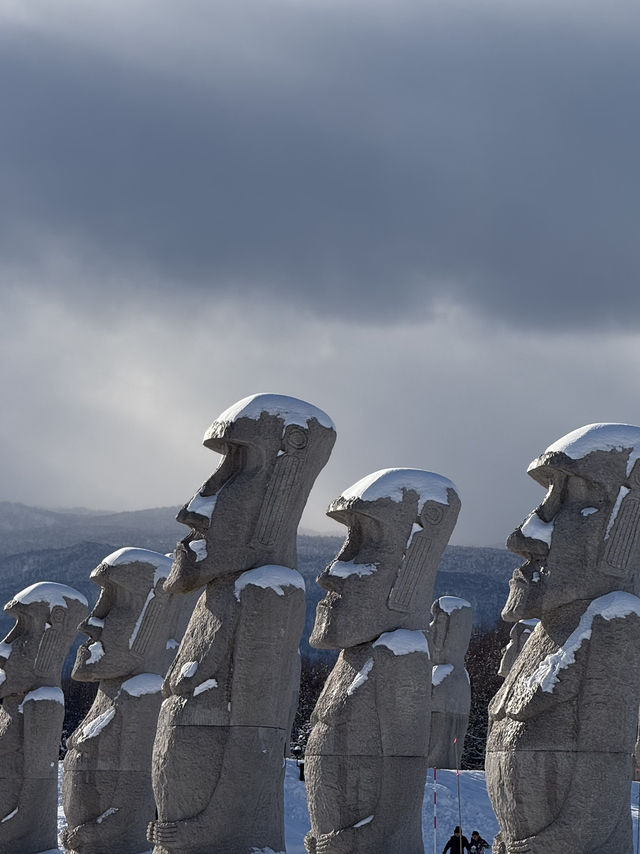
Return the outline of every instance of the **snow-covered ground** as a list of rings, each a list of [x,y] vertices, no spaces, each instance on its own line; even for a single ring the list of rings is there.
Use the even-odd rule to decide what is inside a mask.
[[[433,813],[434,787],[433,772],[429,771],[423,807],[423,831],[425,854],[441,853],[454,828],[459,822],[456,772],[439,770],[437,777],[437,839],[434,840],[434,826]],[[472,830],[477,830],[491,843],[499,828],[487,794],[483,771],[461,771],[460,776],[460,785],[463,832],[469,837]],[[310,826],[306,801],[305,784],[299,781],[298,768],[293,760],[287,760],[285,791],[286,854],[305,854],[303,839]],[[638,783],[633,783],[631,799],[631,809],[634,826],[634,850],[637,854],[636,839],[638,816]],[[65,827],[64,814],[59,800],[58,813],[58,827],[60,832]]]

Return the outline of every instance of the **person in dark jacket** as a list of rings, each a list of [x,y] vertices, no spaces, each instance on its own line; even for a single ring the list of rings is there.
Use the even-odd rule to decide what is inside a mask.
[[[469,840],[462,834],[460,826],[456,826],[453,834],[447,843],[442,854],[447,854],[447,852],[451,850],[451,854],[463,854],[465,848],[467,852],[471,852]]]
[[[470,850],[471,854],[480,854],[491,847],[487,841],[482,838],[477,830],[474,830],[471,835],[470,846]]]

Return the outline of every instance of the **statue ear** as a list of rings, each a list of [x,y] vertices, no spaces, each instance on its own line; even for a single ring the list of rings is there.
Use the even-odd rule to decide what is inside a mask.
[[[443,518],[445,509],[442,505],[434,501],[426,501],[419,517],[414,524],[414,528],[409,543],[402,560],[395,582],[388,599],[388,607],[392,610],[406,612],[411,611],[415,592],[419,584],[420,577],[432,546],[434,529],[439,525]]]
[[[612,513],[615,517],[610,523],[611,527],[605,550],[605,560],[608,574],[619,577],[625,577],[628,573],[629,566],[636,568],[640,541],[640,459],[634,465],[628,480],[628,486],[622,486]]]
[[[131,651],[141,658],[145,656],[158,632],[167,635],[167,627],[172,626],[174,621],[174,612],[178,607],[178,601],[179,597],[166,592],[163,588],[164,578],[160,578],[147,599],[144,605],[129,643]]]
[[[65,608],[56,605],[52,610],[41,639],[34,665],[34,671],[37,676],[47,676],[53,666],[61,656],[63,652],[64,634],[64,625],[67,614]]]
[[[276,542],[283,522],[290,514],[290,508],[294,507],[297,501],[297,484],[299,471],[305,459],[308,442],[307,431],[296,425],[288,425],[284,433],[281,450],[275,462],[256,527],[255,539],[262,545],[272,545]]]

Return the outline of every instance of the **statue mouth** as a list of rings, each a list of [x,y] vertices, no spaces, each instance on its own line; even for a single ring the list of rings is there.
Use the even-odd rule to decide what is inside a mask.
[[[340,594],[334,591],[329,591],[323,599],[318,602],[318,606],[326,609],[330,609],[334,607],[342,598]]]
[[[545,569],[540,560],[532,558],[524,564],[514,570],[510,583],[515,586],[527,586],[539,583],[543,578],[546,573]]]

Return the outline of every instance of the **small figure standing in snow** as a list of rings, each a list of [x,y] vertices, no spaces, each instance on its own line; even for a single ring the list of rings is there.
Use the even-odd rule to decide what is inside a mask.
[[[16,620],[16,624],[0,644],[0,851],[4,854],[33,854],[57,848],[57,806],[58,758],[64,714],[64,698],[60,685],[63,662],[77,633],[77,625],[88,613],[87,599],[72,587],[52,582],[39,582],[16,594],[5,607],[5,612]]]
[[[480,854],[491,847],[489,843],[481,837],[478,831],[474,830],[471,835],[470,846],[470,850],[471,854]]]
[[[310,644],[316,648],[341,650],[337,663],[328,678],[311,717],[313,728],[307,744],[305,772],[311,827],[304,841],[309,854],[380,854],[384,852],[424,854],[421,819],[427,768],[431,695],[431,659],[425,634],[438,564],[456,522],[461,503],[453,483],[440,475],[410,468],[377,471],[343,492],[330,506],[327,514],[349,528],[343,549],[317,580],[328,593],[318,606]]]
[[[464,851],[470,852],[472,850],[469,841],[462,833],[460,826],[456,826],[453,834],[448,841],[442,853],[445,854],[449,851],[453,854],[463,854]]]

